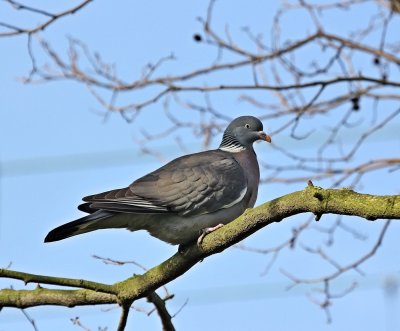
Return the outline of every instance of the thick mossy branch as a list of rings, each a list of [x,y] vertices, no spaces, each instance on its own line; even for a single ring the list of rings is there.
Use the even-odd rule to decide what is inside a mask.
[[[347,189],[335,190],[309,186],[304,190],[292,193],[263,204],[256,208],[247,210],[242,216],[218,230],[206,236],[200,249],[195,244],[187,248],[184,253],[177,253],[167,260],[143,274],[134,276],[116,284],[109,285],[82,280],[77,280],[35,275],[0,269],[0,277],[20,279],[26,282],[37,282],[43,284],[52,284],[82,288],[81,290],[56,290],[39,288],[34,290],[11,290],[5,289],[0,291],[0,307],[14,307],[23,308],[40,305],[59,305],[68,306],[113,303],[125,304],[149,295],[158,288],[183,274],[199,261],[210,255],[220,252],[250,235],[256,231],[274,222],[278,222],[290,216],[306,212],[311,212],[319,218],[324,214],[334,214],[358,216],[368,220],[385,219],[400,219],[400,196],[379,196],[357,193]]]
[[[67,290],[49,289],[38,287],[33,290],[24,290],[2,289],[0,292],[0,308],[7,307],[25,308],[46,305],[54,305],[70,307],[87,305],[104,304],[108,304],[117,302],[117,298],[113,295],[103,293],[95,292],[91,290]]]

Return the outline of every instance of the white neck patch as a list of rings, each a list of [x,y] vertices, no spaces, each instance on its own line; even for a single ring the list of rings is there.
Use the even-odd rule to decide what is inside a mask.
[[[228,146],[223,146],[219,147],[220,150],[228,152],[235,153],[243,151],[247,148],[244,147],[239,145],[226,145]]]

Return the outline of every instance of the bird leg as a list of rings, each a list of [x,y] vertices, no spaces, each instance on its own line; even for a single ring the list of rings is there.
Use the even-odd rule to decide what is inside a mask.
[[[199,231],[200,233],[200,235],[197,240],[197,245],[200,249],[203,240],[206,235],[224,226],[225,225],[221,223],[213,227],[208,227],[203,229]],[[181,254],[185,254],[187,250],[193,243],[194,242],[187,242],[189,243],[181,244],[180,244],[178,248],[178,252]]]
[[[197,240],[197,245],[200,249],[203,240],[206,235],[224,226],[225,225],[221,223],[213,227],[208,227],[201,230],[200,233],[201,233],[198,239]]]

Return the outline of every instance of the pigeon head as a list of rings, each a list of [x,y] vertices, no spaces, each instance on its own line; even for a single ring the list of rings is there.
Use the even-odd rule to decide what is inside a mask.
[[[222,141],[219,148],[226,151],[233,152],[238,152],[248,148],[251,149],[254,142],[258,140],[263,140],[271,143],[271,139],[263,130],[263,125],[261,121],[257,118],[252,116],[242,116],[235,119],[229,124],[224,133]]]

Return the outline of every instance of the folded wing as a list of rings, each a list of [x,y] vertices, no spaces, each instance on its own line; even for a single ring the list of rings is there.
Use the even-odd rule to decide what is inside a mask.
[[[129,187],[110,191],[90,196],[84,198],[85,203],[80,206],[81,210],[92,212],[99,209],[110,211],[132,213],[176,213],[183,216],[197,215],[214,212],[221,209],[230,207],[242,200],[247,190],[247,182],[243,170],[229,153],[217,150],[189,155],[176,159],[155,171],[133,182]]]

